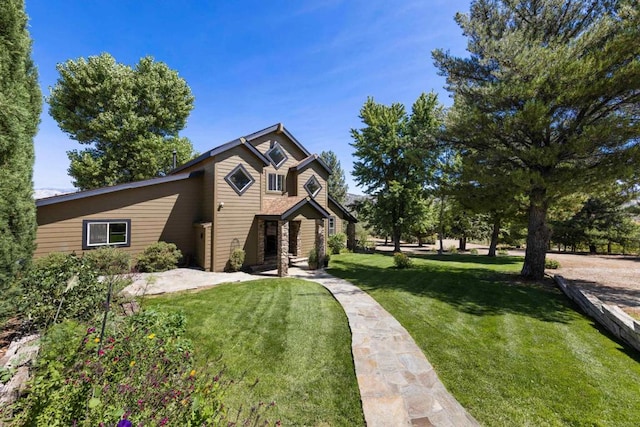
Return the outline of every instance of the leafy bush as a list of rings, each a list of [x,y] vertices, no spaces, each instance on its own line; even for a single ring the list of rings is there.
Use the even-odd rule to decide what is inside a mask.
[[[59,253],[51,253],[46,257],[36,260],[22,282],[22,294],[20,300],[20,307],[21,311],[32,325],[38,328],[43,328],[57,319],[68,319],[89,320],[99,311],[106,297],[107,287],[105,283],[100,283],[97,279],[97,275],[92,266],[83,262],[82,258],[76,256]]]
[[[497,251],[497,255],[502,256],[507,256],[509,255],[508,250],[504,249],[498,249]]]
[[[458,253],[458,250],[456,246],[454,245],[452,245],[448,247],[447,250],[449,253],[454,254]]]
[[[339,254],[341,250],[346,247],[346,242],[347,236],[343,233],[337,233],[332,235],[328,239],[328,245],[331,250],[331,254]]]
[[[478,251],[476,248],[472,248],[471,250],[470,248],[470,254],[473,255],[478,255],[479,252]]]
[[[232,251],[229,262],[229,271],[235,272],[240,270],[244,264],[245,256],[245,250],[237,248]]]
[[[317,252],[315,248],[309,252],[308,259],[308,265],[311,270],[315,270],[317,269],[319,265],[319,261]]]
[[[142,254],[137,257],[136,269],[141,272],[160,272],[176,268],[178,263],[182,257],[181,252],[174,243],[158,242],[150,245],[145,248]]]
[[[76,322],[67,322],[53,326],[44,337],[34,379],[30,383],[29,393],[15,405],[14,426],[44,425],[113,426],[125,419],[132,423],[127,425],[227,425],[227,415],[221,401],[224,391],[234,382],[221,379],[222,372],[215,376],[204,375],[194,368],[190,342],[184,338],[185,316],[179,313],[170,314],[152,311],[145,311],[130,317],[113,319],[103,341],[95,327],[88,327]],[[259,413],[253,411],[248,415],[256,421],[241,425],[257,425]]]
[[[130,272],[130,267],[131,257],[129,253],[121,249],[110,247],[102,247],[84,253],[83,257],[83,261],[92,267],[100,275],[106,275],[125,274]]]
[[[560,263],[556,260],[547,258],[545,260],[545,268],[548,269],[557,269],[561,267]]]
[[[401,252],[395,252],[393,256],[395,266],[399,269],[403,269],[412,267],[413,263],[413,261],[405,254]]]

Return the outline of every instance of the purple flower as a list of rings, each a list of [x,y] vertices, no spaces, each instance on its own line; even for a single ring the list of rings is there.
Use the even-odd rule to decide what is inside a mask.
[[[132,427],[132,422],[125,418],[119,421],[116,427]]]

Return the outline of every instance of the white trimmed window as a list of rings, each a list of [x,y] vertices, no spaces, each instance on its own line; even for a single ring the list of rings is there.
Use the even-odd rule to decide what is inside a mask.
[[[328,234],[331,235],[335,234],[336,233],[335,224],[335,217],[331,216],[328,220]]]
[[[268,186],[266,190],[276,192],[284,192],[284,183],[285,175],[281,174],[272,173],[268,173]]]
[[[243,165],[239,164],[224,178],[230,186],[234,189],[238,195],[242,195],[255,181],[251,175],[247,172]]]
[[[266,155],[276,169],[278,169],[287,159],[285,152],[277,141],[271,148],[266,154]]]
[[[322,188],[322,187],[315,175],[312,175],[309,179],[305,184],[304,187],[309,194],[313,197],[314,197],[319,193]]]
[[[102,246],[130,246],[130,235],[131,221],[127,219],[125,220],[83,220],[83,249],[89,249]]]

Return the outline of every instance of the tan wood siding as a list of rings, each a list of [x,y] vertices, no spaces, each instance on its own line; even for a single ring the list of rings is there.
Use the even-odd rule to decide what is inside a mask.
[[[292,166],[298,163],[306,157],[306,154],[301,150],[284,134],[279,134],[275,132],[272,132],[250,142],[259,151],[266,156],[266,154],[269,150],[274,142],[277,141],[285,151],[288,157],[286,163],[281,166],[280,169]]]
[[[239,146],[221,155],[216,157],[216,186],[214,204],[214,258],[213,267],[214,271],[223,271],[227,265],[232,250],[238,247],[245,250],[245,265],[257,264],[257,251],[258,243],[257,220],[254,216],[261,210],[262,169],[263,163],[245,147]],[[242,195],[238,195],[235,191],[224,179],[238,164],[242,164],[255,181]],[[224,202],[224,207],[217,209],[219,202]]]
[[[308,193],[304,187],[308,180],[313,176],[315,176],[322,188],[314,198],[320,205],[326,209],[328,205],[327,188],[327,181],[328,175],[325,170],[316,163],[313,163],[298,173],[297,184],[298,189],[297,190],[299,195],[308,195]]]
[[[290,140],[283,134],[272,133],[251,142],[264,156],[269,151],[275,141],[278,142],[287,156],[286,161],[277,169],[271,164],[263,168],[263,177],[261,185],[265,201],[277,197],[281,197],[282,193],[268,191],[268,173],[275,173],[285,175],[285,193],[291,196],[295,196],[297,192],[295,177],[295,172],[290,172],[289,169],[297,164],[307,156]]]
[[[192,256],[195,250],[193,223],[200,220],[202,179],[198,177],[185,180],[132,189],[43,206],[37,208],[37,219],[38,225],[35,256],[40,257],[53,251],[82,253],[82,221],[86,219],[131,219],[130,238],[131,246],[123,249],[135,255],[143,250],[147,245],[159,241],[174,242],[185,255]]]

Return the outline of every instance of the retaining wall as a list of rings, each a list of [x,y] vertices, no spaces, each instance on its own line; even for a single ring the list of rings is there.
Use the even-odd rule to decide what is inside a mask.
[[[554,278],[559,288],[572,300],[588,315],[593,318],[613,334],[639,351],[640,351],[640,323],[626,313],[618,305],[608,305],[604,303],[597,297],[580,289],[580,288],[569,283],[561,275],[555,275]]]

